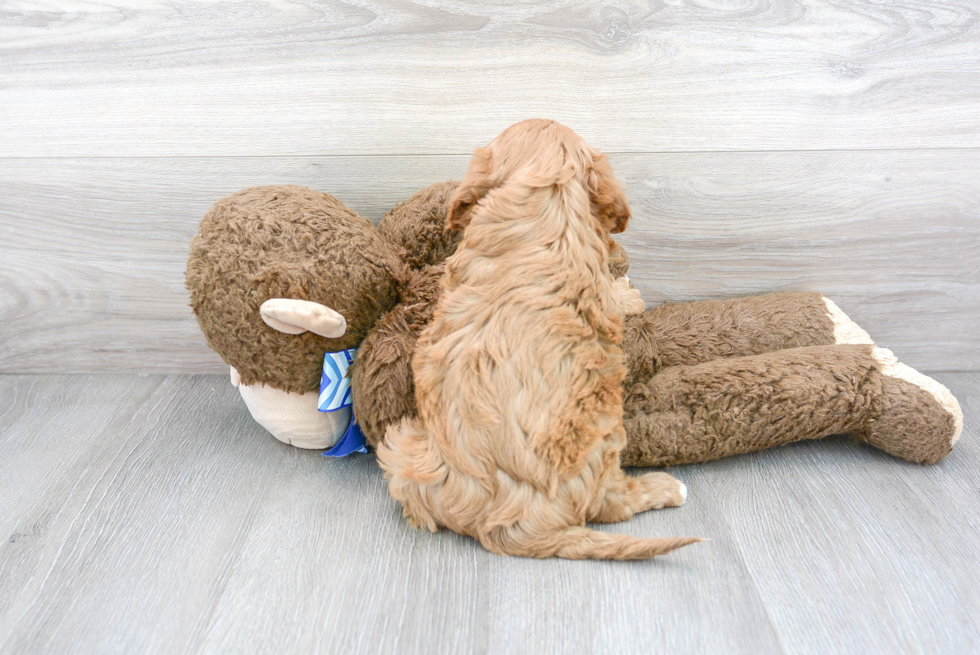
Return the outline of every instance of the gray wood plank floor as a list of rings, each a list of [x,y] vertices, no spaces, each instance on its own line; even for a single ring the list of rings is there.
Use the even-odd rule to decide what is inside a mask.
[[[961,400],[966,417],[965,433],[950,457],[935,467],[912,466],[839,437],[766,452],[672,471],[690,487],[689,501],[683,508],[647,513],[612,529],[639,535],[704,535],[712,540],[651,562],[634,564],[530,560],[493,556],[459,535],[415,532],[402,521],[372,455],[330,460],[279,444],[254,424],[225,376],[0,376],[0,653],[435,652],[808,653],[968,653],[980,643],[978,579],[980,575],[980,489],[975,482],[980,463],[980,373],[937,374]]]

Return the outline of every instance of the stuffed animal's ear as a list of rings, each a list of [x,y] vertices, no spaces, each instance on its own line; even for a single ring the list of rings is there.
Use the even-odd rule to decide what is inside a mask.
[[[301,334],[308,331],[327,338],[339,338],[345,334],[347,327],[346,319],[333,309],[319,303],[303,300],[284,298],[273,298],[263,302],[260,308],[261,317],[266,324],[280,332],[288,334]]]
[[[611,233],[618,233],[624,231],[631,216],[628,200],[607,159],[604,155],[596,154],[588,174],[588,183],[593,210]]]
[[[447,217],[447,225],[449,229],[454,230],[465,228],[469,223],[472,211],[483,196],[494,186],[491,181],[491,156],[489,148],[479,148],[475,152],[466,175],[455,191],[450,201]]]

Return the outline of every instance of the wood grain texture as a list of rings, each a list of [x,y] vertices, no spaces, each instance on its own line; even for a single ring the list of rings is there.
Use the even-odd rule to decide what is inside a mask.
[[[832,298],[881,345],[887,347],[912,366],[932,370],[975,370],[980,367],[980,202],[980,152],[916,151],[879,153],[743,153],[708,158],[696,155],[624,156],[615,161],[617,171],[626,181],[636,219],[619,239],[631,256],[631,275],[648,303],[727,297],[781,290],[818,291]]]
[[[311,3],[259,1],[232,3],[114,0],[96,3],[66,0],[48,5],[6,2],[0,12],[0,139],[6,156],[126,156],[420,154],[468,153],[511,123],[533,116],[548,116],[569,124],[596,146],[612,152],[980,147],[980,11],[973,0],[918,0],[906,3],[869,3],[856,0],[746,0],[741,2],[547,1],[484,4],[451,0],[366,0]]]
[[[961,401],[967,418],[963,437],[947,460],[932,468],[908,465],[862,445],[835,438],[671,471],[690,486],[689,502],[683,508],[646,513],[625,524],[602,527],[639,535],[701,534],[712,540],[645,564],[543,561],[494,556],[457,534],[415,532],[405,524],[371,455],[332,460],[282,445],[255,425],[224,376],[0,376],[0,502],[0,653],[398,652],[403,653],[459,652],[784,653],[966,653],[980,640],[975,618],[980,607],[972,582],[980,575],[980,491],[973,482],[980,463],[980,373],[940,375]]]
[[[911,366],[928,370],[971,370],[980,368],[980,254],[980,150],[788,153],[706,153],[612,156],[613,167],[626,184],[635,218],[621,240],[632,258],[631,277],[649,303],[732,296],[785,289],[822,291]],[[434,157],[184,158],[0,160],[0,372],[220,372],[226,369],[208,349],[188,307],[182,279],[189,243],[208,205],[221,196],[254,184],[294,183],[332,192],[353,208],[376,221],[389,208],[425,185],[463,175],[468,156]]]
[[[725,460],[712,467],[712,495],[731,530],[784,645],[794,644],[793,652],[818,654],[831,652],[880,653],[972,652],[980,641],[980,627],[974,619],[980,609],[980,596],[976,592],[976,549],[980,533],[980,489],[971,481],[980,466],[978,375],[945,374],[936,377],[952,388],[962,404],[967,426],[952,455],[934,468],[903,463],[867,446],[854,457],[855,444],[842,440],[803,443],[790,449],[761,453],[746,468],[741,460]],[[852,599],[879,598],[868,606],[851,603]]]

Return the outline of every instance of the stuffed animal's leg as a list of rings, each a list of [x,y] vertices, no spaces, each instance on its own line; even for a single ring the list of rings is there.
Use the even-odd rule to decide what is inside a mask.
[[[593,522],[611,523],[629,520],[634,514],[653,509],[682,505],[687,496],[687,490],[685,485],[669,474],[660,472],[649,473],[637,476],[628,476],[618,466],[610,475],[606,483],[605,493],[588,519]]]
[[[936,463],[949,453],[962,428],[962,415],[954,397],[941,384],[897,362],[889,351],[868,345],[832,345],[782,350],[773,353],[666,368],[646,381],[627,389],[624,423],[629,441],[620,456],[624,466],[652,466],[699,462],[847,432],[891,454],[913,462]]]
[[[874,344],[868,334],[842,312],[832,301],[817,293],[793,292],[779,292],[765,295],[678,304],[669,303],[647,310],[641,314],[626,317],[623,347],[630,367],[630,382],[643,381],[660,369],[673,366],[699,364],[717,359],[761,354],[789,348],[839,344]]]

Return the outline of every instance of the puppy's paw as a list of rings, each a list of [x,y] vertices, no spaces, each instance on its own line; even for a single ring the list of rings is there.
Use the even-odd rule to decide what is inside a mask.
[[[667,473],[658,472],[644,474],[638,477],[637,480],[642,490],[641,500],[643,507],[639,511],[666,507],[681,506],[687,499],[687,486]]]
[[[642,313],[646,307],[639,291],[630,285],[628,276],[624,276],[613,280],[613,294],[618,310],[624,315],[629,315]]]

